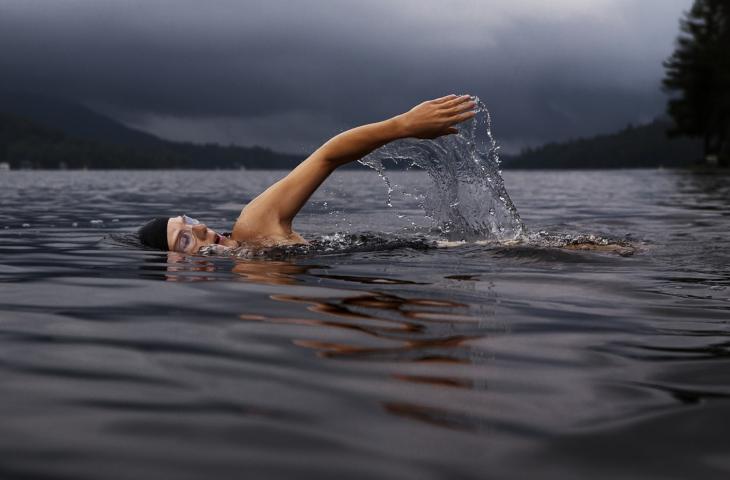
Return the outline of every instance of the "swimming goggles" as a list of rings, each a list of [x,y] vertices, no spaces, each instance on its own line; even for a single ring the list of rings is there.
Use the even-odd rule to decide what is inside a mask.
[[[184,230],[179,233],[175,246],[174,250],[178,252],[187,253],[188,248],[196,242],[191,231]],[[183,220],[184,224],[193,226],[201,223],[197,220],[184,214],[181,216]]]
[[[192,225],[196,225],[201,223],[197,220],[184,214],[182,215],[181,215],[183,220],[185,224]]]

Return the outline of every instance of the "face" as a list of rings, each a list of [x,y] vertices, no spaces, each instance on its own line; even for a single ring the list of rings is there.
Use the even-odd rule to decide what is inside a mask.
[[[168,246],[169,250],[185,253],[196,253],[201,247],[212,244],[220,244],[226,246],[233,246],[238,243],[219,234],[205,225],[192,218],[182,215],[183,216],[173,217],[168,220],[167,232]]]

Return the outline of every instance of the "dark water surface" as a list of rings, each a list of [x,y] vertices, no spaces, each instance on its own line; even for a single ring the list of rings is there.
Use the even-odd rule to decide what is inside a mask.
[[[229,229],[243,204],[281,174],[273,172],[0,172],[0,478],[138,479],[321,478],[456,479],[511,478],[728,478],[730,474],[730,185],[728,176],[656,171],[506,173],[505,184],[529,231],[628,238],[640,251],[631,256],[544,247],[466,244],[445,248],[421,248],[418,239],[435,239],[414,198],[401,197],[388,209],[383,185],[373,172],[344,172],[331,179],[298,220],[298,230],[311,239],[338,232],[378,232],[347,238],[348,248],[291,258],[255,259],[167,254],[140,250],[109,236],[132,231],[149,216],[186,213],[220,229]],[[390,174],[400,184],[423,182],[423,173]]]

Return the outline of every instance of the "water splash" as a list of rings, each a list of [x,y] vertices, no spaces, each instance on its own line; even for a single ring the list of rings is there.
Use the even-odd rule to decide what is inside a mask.
[[[500,169],[499,148],[492,134],[490,113],[484,104],[475,96],[477,116],[460,127],[460,133],[431,140],[404,139],[384,146],[362,159],[360,163],[374,169],[383,179],[388,189],[387,204],[392,207],[393,185],[386,173],[383,161],[390,161],[407,167],[424,169],[433,183],[421,194],[421,206],[446,238],[450,240],[489,240],[502,241],[520,239],[527,231],[505,188]]]
[[[276,259],[315,255],[316,256],[347,254],[361,252],[383,252],[406,249],[417,250],[426,250],[439,247],[437,243],[432,239],[425,236],[402,236],[372,232],[349,233],[340,232],[327,235],[323,235],[305,244],[284,245],[263,247],[242,246],[234,248],[226,247],[222,245],[207,245],[201,248],[197,253],[206,256],[226,256],[242,258],[257,258]]]

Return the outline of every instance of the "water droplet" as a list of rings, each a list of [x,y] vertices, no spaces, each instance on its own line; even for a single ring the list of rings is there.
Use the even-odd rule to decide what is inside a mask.
[[[31,225],[28,223],[23,223],[22,226],[24,228],[29,228]]]
[[[94,224],[102,224],[103,222],[103,220],[99,219],[94,219],[89,221],[91,222],[89,223]]]

